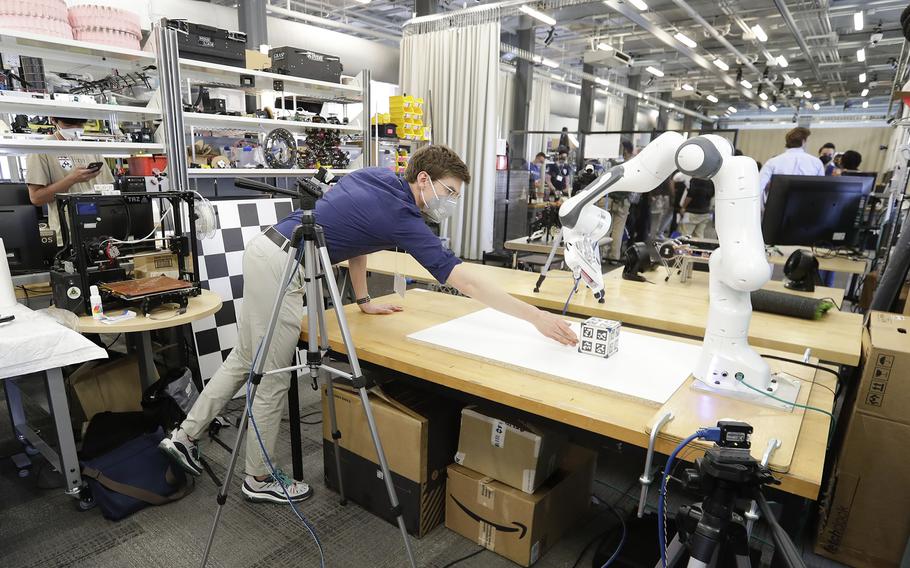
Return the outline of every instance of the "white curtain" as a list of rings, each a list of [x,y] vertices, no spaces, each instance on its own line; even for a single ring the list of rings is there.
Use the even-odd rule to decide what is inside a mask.
[[[531,95],[527,130],[546,130],[548,118],[550,113],[550,99],[551,85],[548,79],[535,76],[533,81]],[[510,140],[509,136],[513,112],[513,102],[515,83],[515,71],[499,69],[499,111],[498,128],[499,138]],[[524,157],[529,161],[539,152],[545,151],[546,140],[544,135],[528,135],[526,149],[528,155]]]
[[[405,29],[401,45],[400,85],[403,93],[423,97],[426,102],[425,112],[432,127],[432,143],[449,146],[465,160],[472,177],[472,184],[466,188],[459,210],[446,227],[452,250],[463,258],[480,259],[484,250],[492,250],[496,152],[500,25],[500,12],[498,6],[467,14],[409,26]]]

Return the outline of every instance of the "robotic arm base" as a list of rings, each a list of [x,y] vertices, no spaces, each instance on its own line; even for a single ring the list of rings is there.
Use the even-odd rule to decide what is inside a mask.
[[[744,342],[728,338],[706,337],[701,356],[694,374],[693,388],[706,392],[745,401],[754,404],[792,411],[799,396],[801,385],[800,381],[782,373],[771,374],[767,363]],[[746,349],[739,348],[744,344]]]

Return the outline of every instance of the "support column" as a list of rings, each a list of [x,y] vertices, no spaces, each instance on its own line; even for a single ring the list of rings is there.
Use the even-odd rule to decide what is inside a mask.
[[[417,17],[432,15],[439,12],[439,4],[438,0],[415,0],[415,11]]]
[[[594,75],[595,71],[594,66],[588,63],[583,63],[583,71],[584,77],[581,84],[581,90],[579,112],[579,146],[576,156],[576,170],[581,171],[584,166],[584,156],[586,140],[586,135],[592,131],[592,126],[594,115],[594,106],[595,86],[594,82],[585,78],[589,75]]]
[[[694,117],[688,114],[684,114],[683,125],[683,130],[689,131],[694,129]],[[695,103],[691,101],[686,101],[683,106],[686,110],[695,110]]]
[[[639,97],[632,95],[626,95],[625,99],[622,122],[622,131],[634,131],[635,129],[639,105]],[[640,90],[641,82],[641,74],[637,74],[628,76],[628,88],[636,90]]]
[[[659,113],[657,119],[656,130],[661,131],[665,131],[668,127],[670,110],[666,107],[662,106],[658,106],[658,111]],[[659,99],[666,102],[670,102],[671,98],[671,92],[663,92],[658,94]]]
[[[238,3],[238,24],[239,30],[247,34],[247,49],[254,50],[258,50],[260,45],[268,44],[268,34],[266,18],[266,0],[245,0]]]
[[[515,84],[513,92],[511,121],[509,127],[511,131],[527,131],[530,111],[530,102],[533,88],[534,64],[522,58],[517,58],[517,65],[515,77]],[[527,16],[522,16],[519,21],[519,28],[517,32],[517,47],[533,54],[535,39],[533,23],[531,18]],[[510,150],[513,164],[526,164],[530,161],[530,157],[526,155],[527,151],[528,135],[521,135],[509,138]]]

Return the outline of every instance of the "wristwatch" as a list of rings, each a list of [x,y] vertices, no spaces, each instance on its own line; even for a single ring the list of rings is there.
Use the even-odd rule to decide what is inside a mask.
[[[362,298],[356,299],[356,303],[358,306],[366,304],[371,302],[371,297],[372,296],[368,295]]]

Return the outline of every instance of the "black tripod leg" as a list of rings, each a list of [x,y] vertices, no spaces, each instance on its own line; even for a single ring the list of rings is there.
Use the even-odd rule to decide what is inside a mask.
[[[299,393],[298,373],[295,371],[291,371],[290,384],[287,397],[288,399],[289,421],[292,461],[292,476],[297,481],[303,481],[302,451]],[[296,364],[296,355],[292,361],[292,364]]]

